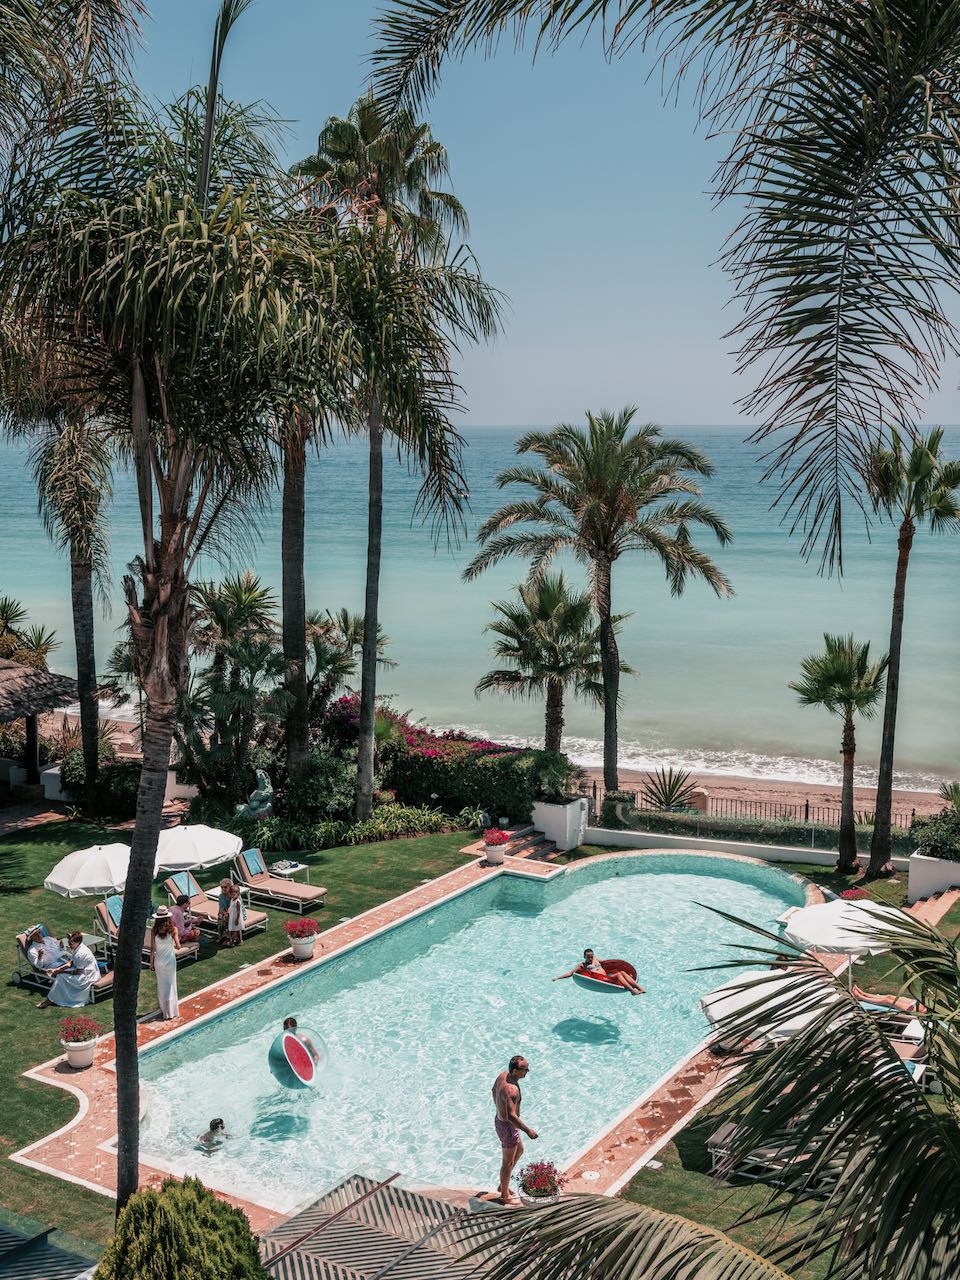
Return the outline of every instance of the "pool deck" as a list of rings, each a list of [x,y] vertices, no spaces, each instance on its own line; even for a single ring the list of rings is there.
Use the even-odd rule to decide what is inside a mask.
[[[487,866],[478,855],[462,866],[322,933],[320,952],[313,961],[296,963],[288,948],[180,1000],[180,1017],[172,1026],[160,1021],[140,1022],[137,1041],[142,1048],[180,1032],[186,1026],[221,1012],[225,1007],[325,961],[330,956],[504,872],[547,880],[565,871],[552,863],[506,857],[502,866]],[[615,1195],[639,1167],[654,1156],[723,1085],[731,1070],[703,1044],[629,1107],[602,1135],[568,1164],[569,1190]],[[14,1161],[113,1198],[116,1187],[115,1063],[112,1033],[100,1039],[93,1067],[75,1072],[60,1055],[23,1073],[27,1078],[63,1089],[77,1097],[78,1112],[65,1126],[9,1156]],[[288,1216],[257,1204],[222,1196],[248,1213],[254,1232],[266,1231]],[[577,866],[627,856],[646,857],[677,850],[619,850],[584,860]],[[942,895],[943,911],[924,903],[915,914],[934,924],[958,895]],[[157,1186],[170,1174],[141,1162],[140,1186]],[[820,957],[834,969],[845,963],[842,957]],[[808,885],[808,902],[822,900],[819,891]],[[448,1191],[449,1198],[466,1202],[465,1193]],[[753,863],[755,859],[709,854]],[[483,851],[470,845],[464,853],[477,854]],[[416,1171],[404,1170],[410,1179]]]

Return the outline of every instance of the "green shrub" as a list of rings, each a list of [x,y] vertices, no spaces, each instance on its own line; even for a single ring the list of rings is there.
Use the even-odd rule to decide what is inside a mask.
[[[912,828],[915,846],[918,852],[926,856],[960,862],[960,812],[955,808],[947,808],[936,815],[916,820]]]
[[[313,751],[302,767],[276,795],[274,809],[277,814],[294,822],[313,824],[329,820],[334,812],[343,815],[352,812],[356,771],[355,765],[343,756],[328,749],[317,748]]]
[[[101,742],[99,752],[101,766],[94,786],[88,795],[85,787],[86,777],[82,749],[77,748],[70,752],[61,765],[61,784],[74,802],[83,806],[86,812],[95,817],[108,817],[119,820],[127,820],[135,815],[141,768],[140,763],[135,761],[116,762],[114,749],[108,744]]]
[[[150,1189],[135,1193],[119,1215],[115,1231],[93,1276],[97,1280],[268,1280],[269,1274],[260,1263],[258,1244],[244,1212],[212,1195],[197,1178],[183,1180],[165,1179],[159,1192]]]
[[[419,746],[408,734],[405,748],[396,750],[385,772],[385,785],[394,789],[404,803],[416,806],[432,804],[449,812],[458,812],[467,807],[484,809],[496,816],[507,815],[514,821],[529,821],[534,801],[542,796],[554,796],[563,791],[576,769],[563,754],[538,750],[518,750],[454,735],[427,738],[438,745]]]
[[[7,723],[0,723],[0,757],[21,761],[25,752],[26,738],[24,723],[20,720]],[[39,761],[41,768],[57,758],[53,740],[43,735],[38,736],[38,749]]]
[[[624,825],[616,812],[618,804],[634,804],[634,793],[623,791],[606,791],[603,797],[600,814],[600,825],[609,829],[621,829]]]
[[[240,836],[246,847],[257,847],[269,852],[311,851],[458,830],[467,830],[471,826],[470,813],[454,818],[439,810],[425,806],[415,807],[388,804],[379,806],[368,821],[352,823],[341,820],[329,820],[316,823],[297,822],[277,815],[255,821],[230,814],[219,819],[220,828],[232,831]],[[191,819],[195,819],[195,809],[191,804]],[[207,820],[206,812],[195,820]]]

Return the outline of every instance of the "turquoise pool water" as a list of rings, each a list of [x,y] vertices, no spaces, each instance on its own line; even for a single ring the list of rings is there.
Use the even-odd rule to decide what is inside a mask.
[[[478,887],[141,1055],[148,1107],[142,1140],[145,1161],[200,1176],[207,1184],[279,1210],[290,1210],[354,1171],[372,1175],[399,1170],[410,1183],[492,1188],[500,1158],[492,1123],[491,1083],[513,1053],[523,1053],[532,1065],[524,1090],[523,1117],[541,1136],[527,1151],[561,1163],[571,1158],[704,1038],[706,1025],[696,1001],[724,978],[691,969],[728,958],[725,944],[747,936],[698,904],[708,904],[765,926],[804,897],[800,884],[774,868],[714,859],[656,855],[583,865],[547,883],[506,875]],[[330,1063],[315,1090],[290,1092],[277,1085],[267,1069],[267,1049],[288,1013],[323,1037]],[[646,997],[595,994],[550,978],[573,967],[588,944],[601,956],[629,958],[636,965]],[[230,1142],[208,1158],[193,1143],[211,1117],[224,1116]]]

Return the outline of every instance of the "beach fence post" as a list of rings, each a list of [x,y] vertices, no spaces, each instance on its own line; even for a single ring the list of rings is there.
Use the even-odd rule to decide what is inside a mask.
[[[805,807],[804,820],[805,824],[809,824],[810,818],[810,810],[809,797],[805,801]]]

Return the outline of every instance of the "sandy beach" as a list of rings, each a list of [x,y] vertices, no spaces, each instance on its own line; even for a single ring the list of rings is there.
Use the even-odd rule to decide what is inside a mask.
[[[774,803],[787,805],[840,806],[840,787],[823,784],[814,784],[729,775],[700,773],[691,775],[697,785],[705,790],[711,799]],[[893,794],[894,811],[915,811],[918,817],[939,812],[945,804],[936,792],[923,791],[895,790]],[[619,772],[621,789],[636,790],[641,787],[646,776],[642,771],[621,768]],[[872,810],[876,795],[872,788],[855,788],[855,807],[859,810]],[[602,769],[588,767],[584,772],[590,780],[602,785]]]

